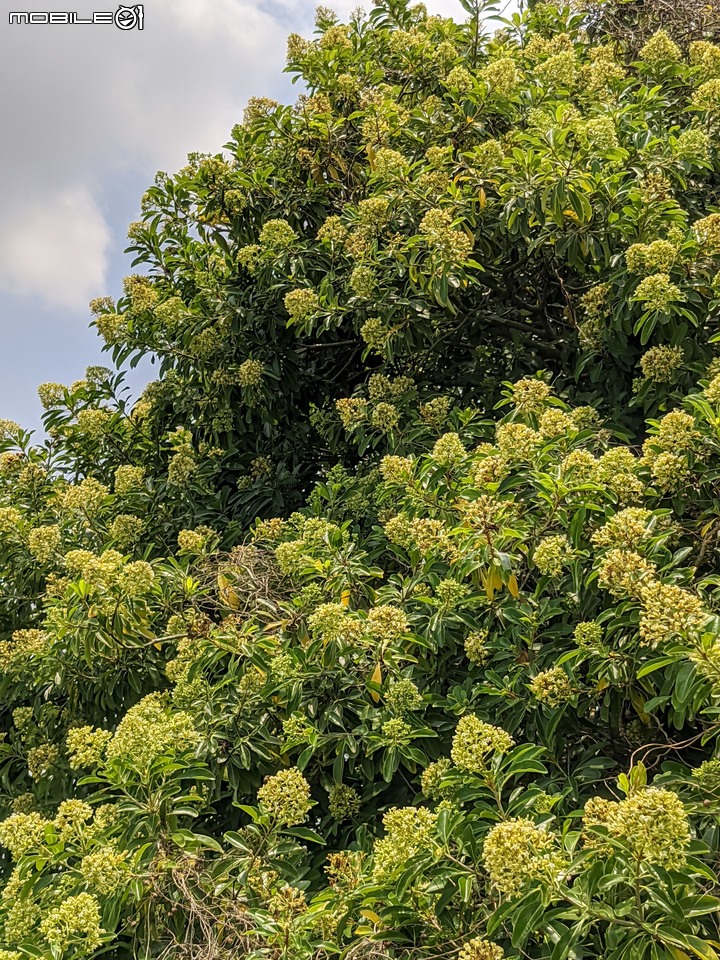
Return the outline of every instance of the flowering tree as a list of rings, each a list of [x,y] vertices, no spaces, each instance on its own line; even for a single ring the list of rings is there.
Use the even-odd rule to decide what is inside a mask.
[[[639,14],[640,46],[615,27],[635,9],[583,11],[538,4],[489,37],[479,7],[460,25],[391,0],[345,26],[320,9],[316,40],[290,39],[288,66],[308,88],[294,109],[254,100],[224,155],[195,158],[174,178],[161,173],[143,200],[144,221],[131,227],[131,250],[149,273],[127,278],[122,299],[93,301],[94,323],[120,365],[152,353],[162,373],[135,405],[123,393],[122,374],[95,367],[73,386],[42,385],[49,441],[40,447],[14,423],[0,423],[0,681],[2,692],[0,958],[372,958],[718,960],[720,814],[718,589],[720,369],[714,355],[720,257],[716,139],[720,111],[720,47],[711,44],[713,20],[693,19],[693,31],[646,29],[650,6]]]

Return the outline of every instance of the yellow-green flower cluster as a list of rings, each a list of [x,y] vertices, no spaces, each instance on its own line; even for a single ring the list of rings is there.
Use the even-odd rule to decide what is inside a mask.
[[[541,81],[552,87],[572,88],[576,82],[578,75],[578,62],[573,51],[565,51],[552,56],[536,67],[536,74]]]
[[[29,813],[15,813],[10,816],[0,823],[0,844],[8,849],[13,859],[17,860],[30,850],[35,849],[43,842],[47,828],[51,823],[36,812]]]
[[[109,493],[108,488],[94,477],[87,477],[78,484],[68,485],[59,495],[60,504],[64,510],[82,512],[90,516],[97,514],[104,504]]]
[[[464,647],[467,658],[473,663],[481,665],[489,658],[490,654],[486,646],[488,635],[487,631],[473,631],[465,638]]]
[[[468,93],[473,89],[475,82],[472,74],[465,68],[460,66],[456,66],[449,72],[445,78],[445,83],[450,89],[454,89],[461,93]]]
[[[375,842],[373,876],[375,880],[381,882],[390,878],[396,871],[404,869],[412,858],[421,852],[432,850],[434,829],[438,815],[423,807],[392,808],[383,816],[383,825],[385,829],[385,837]]]
[[[616,127],[614,122],[611,117],[598,117],[588,120],[584,127],[584,135],[589,145],[595,150],[601,153],[617,148],[619,144]]]
[[[636,863],[658,864],[668,869],[678,869],[684,864],[690,836],[687,814],[679,797],[671,791],[657,787],[649,787],[637,791],[618,803],[604,802],[601,809],[593,809],[591,822],[603,824],[612,838],[621,842]]]
[[[545,538],[535,548],[533,559],[534,564],[543,575],[556,578],[561,576],[565,568],[572,562],[574,555],[571,543],[565,535],[561,534]]]
[[[237,258],[237,264],[251,274],[255,272],[258,264],[261,252],[261,247],[257,244],[251,244],[243,247],[238,251]]]
[[[483,938],[477,937],[465,943],[459,953],[458,960],[504,960],[505,954],[503,949],[497,944]]]
[[[627,447],[616,447],[603,454],[597,462],[594,479],[596,483],[609,489],[623,502],[631,502],[638,499],[643,491],[643,485],[640,479],[634,474],[640,464]]]
[[[104,932],[100,925],[100,905],[97,898],[87,893],[80,893],[65,900],[57,907],[49,911],[42,921],[40,927],[41,933],[52,948],[61,955],[73,944],[77,944],[88,954],[100,946]]]
[[[630,272],[638,274],[667,273],[675,262],[678,253],[675,245],[666,240],[659,239],[648,244],[637,243],[628,248],[625,255],[627,267]]]
[[[288,248],[297,240],[298,236],[295,231],[286,220],[280,219],[272,219],[265,222],[260,232],[259,239],[260,245],[271,250],[283,250]]]
[[[488,139],[476,146],[467,156],[468,161],[472,167],[473,171],[481,178],[486,178],[496,171],[503,161],[505,157],[505,152],[502,145],[498,140],[492,139]]]
[[[399,485],[405,485],[411,480],[412,476],[413,461],[409,458],[392,455],[388,455],[382,458],[379,467],[383,480],[387,483]]]
[[[238,367],[237,381],[240,386],[246,389],[254,389],[260,386],[263,380],[264,369],[263,365],[260,361],[253,359],[247,359]]]
[[[92,818],[93,812],[89,804],[77,799],[67,799],[60,803],[53,823],[59,838],[64,841],[80,839],[86,826]]]
[[[715,213],[695,222],[693,229],[703,250],[706,255],[714,256],[720,253],[720,214]]]
[[[120,576],[119,586],[124,595],[128,597],[137,597],[148,593],[155,579],[155,575],[152,565],[145,561],[139,560],[128,563],[124,567]]]
[[[625,78],[626,73],[622,66],[615,60],[613,49],[608,45],[599,45],[589,48],[590,62],[586,67],[584,73],[588,91],[594,93],[600,93]]]
[[[539,433],[522,423],[506,423],[496,425],[496,445],[502,455],[513,461],[531,460],[544,440]]]
[[[488,84],[492,92],[505,96],[510,96],[516,89],[520,79],[515,61],[509,57],[501,57],[490,61],[481,72],[481,79]]]
[[[668,63],[676,62],[681,59],[681,50],[664,29],[660,29],[648,39],[639,52],[639,58],[654,67],[664,66]]]
[[[29,750],[27,756],[27,765],[29,774],[34,780],[39,781],[45,779],[50,773],[53,767],[58,764],[60,757],[60,748],[55,744],[48,742],[35,747]]]
[[[13,723],[16,729],[21,732],[25,731],[33,721],[34,712],[32,707],[17,707],[12,712],[12,717]]]
[[[483,849],[483,862],[493,884],[505,896],[514,897],[521,893],[527,883],[557,875],[561,868],[561,862],[556,850],[554,837],[526,818],[514,818],[496,825],[487,835]]]
[[[450,538],[448,530],[440,519],[429,518],[416,518],[412,520],[402,513],[390,519],[383,525],[389,540],[407,549],[414,548],[425,554],[432,551],[437,551],[447,556],[454,555],[455,549]]]
[[[112,298],[108,296],[103,297],[98,297],[91,300],[89,306],[90,311],[93,316],[98,316],[104,312],[113,311],[115,308],[115,304]]]
[[[699,767],[692,770],[692,775],[702,790],[713,793],[717,792],[720,788],[720,759],[713,758],[702,763]]]
[[[79,430],[90,439],[98,439],[105,435],[108,430],[112,415],[111,411],[101,408],[87,408],[78,412],[76,419]]]
[[[592,318],[599,317],[604,311],[610,291],[610,285],[606,283],[602,283],[594,286],[583,295],[580,299],[580,304],[587,317]]]
[[[715,375],[710,381],[704,391],[705,397],[709,402],[715,404],[720,403],[720,375]]]
[[[675,372],[683,365],[684,355],[682,347],[678,346],[673,347],[661,345],[650,348],[641,358],[640,365],[645,378],[655,382],[672,382]]]
[[[186,712],[170,710],[165,695],[153,692],[128,710],[115,732],[107,747],[107,757],[109,761],[124,760],[139,769],[145,769],[157,758],[164,754],[173,754],[195,746],[198,739],[191,717]]]
[[[201,554],[205,549],[210,541],[215,535],[214,531],[210,528],[206,526],[202,526],[192,529],[184,529],[179,532],[177,540],[180,553],[197,554]]]
[[[17,508],[11,507],[0,507],[0,534],[7,534],[15,533],[21,525],[23,520],[22,514]]]
[[[299,288],[288,293],[284,299],[284,304],[291,321],[299,321],[306,320],[318,311],[319,307],[319,299],[317,294],[314,290],[307,288]]]
[[[443,259],[450,263],[460,263],[466,260],[472,250],[474,242],[472,237],[463,230],[455,228],[452,214],[447,210],[440,208],[434,208],[424,215],[419,227],[420,233],[426,241],[429,247]]]
[[[46,410],[63,402],[65,394],[65,388],[63,384],[52,382],[46,382],[39,386],[37,392],[42,405]]]
[[[285,826],[292,826],[304,822],[313,803],[310,797],[310,785],[297,768],[289,768],[266,778],[263,784],[258,791],[258,801],[266,812],[278,823]]]
[[[409,679],[403,678],[391,685],[385,696],[385,703],[388,709],[393,713],[402,714],[418,710],[423,704],[423,698],[415,684]]]
[[[608,590],[613,596],[620,598],[632,597],[636,598],[640,596],[645,585],[653,582],[656,570],[655,566],[638,553],[613,547],[602,559],[598,567],[598,582],[601,588]]]
[[[446,396],[438,396],[420,406],[419,411],[422,420],[430,426],[438,430],[442,428],[447,421],[448,415],[452,406],[453,402],[451,398]]]
[[[412,730],[409,724],[399,717],[395,717],[384,721],[381,728],[382,734],[382,740],[385,745],[393,747],[406,744],[410,741]]]
[[[356,398],[342,398],[336,401],[335,407],[345,429],[351,431],[366,421],[368,408],[368,401],[363,398]]]
[[[374,270],[370,267],[363,265],[358,265],[353,270],[350,277],[349,282],[350,287],[356,296],[362,299],[368,299],[373,296],[377,283],[377,279]]]
[[[28,548],[33,557],[41,563],[46,563],[57,551],[61,542],[61,535],[60,528],[56,525],[47,525],[31,529],[28,534]]]
[[[720,77],[720,46],[703,40],[691,42],[689,46],[689,57],[692,65],[699,68],[698,75],[704,80],[714,77]]]
[[[70,765],[74,769],[80,769],[94,766],[101,763],[107,746],[112,737],[112,732],[87,725],[70,729],[67,734],[66,741]]]
[[[521,414],[535,415],[542,412],[551,393],[551,387],[542,380],[534,378],[523,378],[512,385],[512,401],[515,408]]]
[[[95,325],[100,335],[108,345],[114,345],[121,342],[128,332],[127,322],[124,316],[114,313],[104,313],[96,318]]]
[[[139,541],[144,528],[144,523],[142,519],[136,516],[127,514],[120,514],[111,522],[108,532],[112,540],[121,548],[129,548]]]
[[[350,642],[359,640],[364,632],[364,626],[362,622],[349,613],[348,609],[341,603],[330,602],[321,604],[308,619],[308,626],[312,633],[322,638],[326,644],[344,639]]]
[[[641,281],[630,300],[641,303],[644,309],[660,312],[667,312],[669,307],[674,303],[683,301],[684,297],[680,288],[671,282],[669,275],[665,272],[659,272],[646,277]]]
[[[379,318],[369,318],[362,326],[360,330],[360,334],[365,343],[373,350],[377,353],[381,353],[387,344],[391,334],[390,330],[383,320]]]
[[[567,435],[570,432],[576,430],[574,422],[570,415],[559,409],[555,408],[548,408],[539,416],[538,428],[540,435],[545,438],[550,438]]]
[[[129,464],[124,464],[115,470],[115,492],[121,496],[142,489],[145,483],[145,471],[143,467],[134,467]]]
[[[375,152],[373,166],[373,171],[377,176],[390,180],[403,177],[407,172],[409,164],[407,159],[403,155],[397,151],[386,147],[381,147]]]
[[[330,814],[336,821],[341,822],[353,817],[359,812],[361,804],[361,798],[355,789],[348,785],[344,784],[334,784],[331,788],[329,794],[328,807]]]
[[[507,753],[514,744],[512,737],[503,729],[484,722],[474,715],[469,714],[462,717],[458,723],[452,742],[451,755],[453,763],[462,770],[472,773],[479,773],[487,769],[488,760],[494,755]]]
[[[378,403],[373,410],[371,418],[372,425],[383,431],[391,430],[399,424],[400,420],[400,412],[394,403]]]
[[[592,535],[591,540],[595,546],[607,548],[613,547],[631,549],[636,547],[648,537],[650,532],[648,525],[653,513],[645,508],[629,507],[616,514],[606,523]]]
[[[79,865],[79,871],[86,883],[96,892],[105,895],[112,894],[120,888],[127,877],[128,869],[128,851],[119,851],[116,847],[108,844],[97,848],[83,857]]]
[[[316,239],[321,242],[327,242],[331,243],[342,244],[346,238],[348,233],[347,228],[344,226],[340,217],[334,215],[327,218],[318,231]]]
[[[423,772],[421,776],[421,786],[423,794],[430,799],[439,800],[447,794],[452,792],[452,787],[448,786],[443,786],[443,779],[451,769],[452,765],[450,758],[442,758],[430,764]]]
[[[407,635],[410,627],[405,612],[400,608],[388,604],[371,608],[367,615],[367,626],[368,632],[374,641],[380,644],[388,644],[396,641]]]
[[[576,483],[584,483],[595,475],[595,470],[597,466],[597,461],[589,450],[572,450],[563,460],[561,465],[563,473],[572,473],[573,479]]]
[[[685,457],[666,451],[656,456],[651,463],[651,471],[654,483],[663,491],[669,491],[685,481],[689,475],[689,467]]]
[[[714,78],[707,81],[697,88],[691,100],[693,106],[698,109],[710,112],[720,112],[720,78]]]
[[[539,702],[544,703],[551,707],[556,707],[571,700],[575,693],[573,686],[565,671],[560,667],[554,667],[548,670],[540,672],[533,677],[529,685],[531,693]]]
[[[669,639],[692,636],[699,631],[708,619],[708,614],[699,598],[685,589],[672,584],[664,584],[657,581],[651,581],[641,587],[642,613],[640,623],[640,635],[645,643],[654,646]]]
[[[48,634],[41,630],[32,628],[15,631],[10,641],[0,641],[0,668],[7,672],[25,665],[33,656],[44,654],[50,640]]]
[[[446,433],[437,440],[433,448],[431,456],[440,466],[451,467],[460,463],[466,455],[465,449],[461,440],[457,433]]]
[[[159,298],[158,292],[154,289],[152,281],[149,277],[138,275],[132,275],[124,278],[123,283],[123,288],[126,295],[130,298],[132,312],[138,313],[150,310],[154,307]]]
[[[603,630],[601,626],[594,621],[586,621],[577,624],[573,634],[576,644],[582,649],[590,650],[595,649],[601,644],[603,636]]]
[[[647,440],[643,450],[644,458],[648,458],[647,448],[658,447],[663,451],[680,452],[691,448],[699,436],[694,419],[691,415],[680,410],[674,410],[667,414],[658,422],[656,434]]]
[[[11,438],[20,432],[21,428],[16,422],[5,418],[0,418],[0,440]]]
[[[692,127],[682,132],[678,138],[675,147],[675,154],[681,159],[693,160],[706,162],[709,158],[709,153],[710,141],[708,135],[702,130],[696,127]]]

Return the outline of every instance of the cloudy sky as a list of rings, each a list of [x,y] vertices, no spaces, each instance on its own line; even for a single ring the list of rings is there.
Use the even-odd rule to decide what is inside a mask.
[[[34,428],[41,423],[35,387],[44,381],[70,382],[81,377],[87,364],[101,362],[100,341],[89,327],[88,300],[100,295],[118,296],[121,278],[132,270],[124,252],[127,224],[138,218],[140,197],[159,169],[173,171],[182,166],[189,151],[216,152],[228,138],[249,97],[261,95],[292,102],[297,92],[283,72],[287,34],[312,35],[315,0],[146,0],[143,31],[121,31],[110,25],[9,25],[8,11],[75,11],[82,17],[95,10],[115,10],[114,0],[10,0],[0,17],[0,139],[0,181],[3,185],[0,215],[0,415]],[[429,11],[463,18],[459,0],[427,0]],[[324,1],[345,17],[358,0]],[[147,374],[135,373],[135,385]]]

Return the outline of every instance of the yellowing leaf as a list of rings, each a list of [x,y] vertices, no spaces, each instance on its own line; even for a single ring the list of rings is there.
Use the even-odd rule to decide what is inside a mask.
[[[371,678],[371,681],[379,686],[382,682],[382,675],[381,664],[378,663],[376,666]],[[370,692],[372,700],[377,704],[380,700],[380,695],[376,690],[371,690]]]
[[[239,606],[239,598],[231,586],[231,582],[224,574],[219,572],[217,576],[217,580],[219,595],[224,604],[232,609],[238,610]]]
[[[480,188],[479,193],[479,201],[481,209],[485,209],[487,202],[487,198],[484,189]]]
[[[507,587],[513,598],[518,599],[519,595],[519,589],[516,576],[513,573],[508,580]]]
[[[348,588],[342,591],[341,598],[341,602],[343,606],[347,608],[350,604],[351,592]]]
[[[374,911],[367,909],[360,909],[360,915],[377,925],[381,924],[381,918]]]
[[[489,600],[492,600],[494,596],[494,592],[493,579],[490,571],[485,571],[480,574],[480,578]]]
[[[636,689],[630,688],[630,698],[631,702],[643,724],[649,724],[650,720],[650,716],[644,711],[645,699]]]

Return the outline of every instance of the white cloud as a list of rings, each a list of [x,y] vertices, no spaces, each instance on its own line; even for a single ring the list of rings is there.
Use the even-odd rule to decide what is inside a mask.
[[[0,290],[72,308],[105,288],[109,253],[113,263],[120,257],[126,223],[108,223],[102,214],[117,198],[119,181],[141,178],[148,185],[157,169],[174,170],[183,164],[188,151],[219,150],[250,96],[294,97],[288,77],[283,75],[286,36],[291,32],[311,33],[316,0],[153,0],[145,5],[145,30],[122,32],[111,26],[12,26],[0,15],[0,83],[7,94],[0,103],[0,128],[3,132],[0,181],[13,184],[14,203],[4,201],[0,213]],[[26,9],[67,10],[113,9],[116,1],[84,0],[24,0]],[[428,0],[430,11],[463,16],[458,0]],[[344,17],[356,6],[357,0],[328,1]],[[116,241],[109,251],[111,234]]]
[[[111,239],[108,224],[89,191],[84,186],[71,186],[50,194],[36,191],[33,196],[20,201],[6,200],[0,222],[0,290],[15,296],[38,295],[43,301],[74,309],[86,309],[88,301],[104,283],[108,262],[108,251]]]

